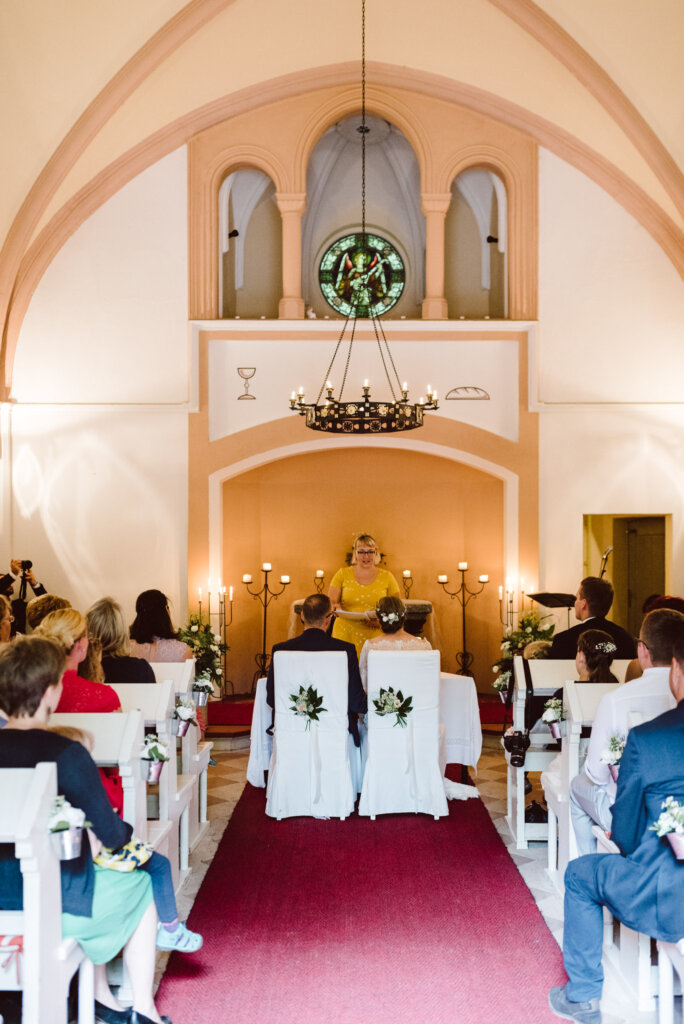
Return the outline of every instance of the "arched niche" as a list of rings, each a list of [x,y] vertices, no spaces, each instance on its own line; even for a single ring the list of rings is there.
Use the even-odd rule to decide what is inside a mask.
[[[276,190],[272,179],[263,171],[254,167],[244,167],[232,171],[223,179],[218,192],[218,275],[219,317],[277,318],[279,302],[282,291],[282,222],[276,199]]]
[[[425,240],[425,222],[420,205],[420,167],[412,146],[400,130],[383,117],[367,114],[366,155],[366,228],[388,239],[400,253],[406,269],[406,283],[402,296],[389,315],[412,319],[420,316],[420,305],[424,295]],[[361,230],[361,193],[362,177],[360,113],[354,113],[338,120],[323,133],[311,152],[307,167],[306,186],[307,203],[302,223],[302,292],[306,306],[318,317],[336,315],[323,297],[318,280],[318,268],[324,252],[338,237]]]
[[[508,239],[507,235],[508,213],[508,200],[505,186],[500,176],[486,167],[469,167],[456,176],[451,187],[451,199],[445,221],[445,294],[450,318],[480,319],[486,317],[501,319],[508,317]]]

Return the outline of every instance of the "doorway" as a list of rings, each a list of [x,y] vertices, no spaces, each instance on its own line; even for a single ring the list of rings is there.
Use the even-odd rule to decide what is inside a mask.
[[[602,556],[607,552],[606,576],[613,584],[615,596],[610,618],[628,630],[632,636],[637,636],[643,615],[642,608],[646,599],[654,594],[666,594],[666,561],[668,516],[605,516],[584,516],[585,550],[585,570],[587,575],[598,575]]]

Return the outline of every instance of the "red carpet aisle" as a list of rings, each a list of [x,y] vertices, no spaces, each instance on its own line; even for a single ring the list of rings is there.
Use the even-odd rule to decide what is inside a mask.
[[[276,822],[264,816],[265,792],[247,785],[195,902],[189,925],[206,936],[203,950],[191,958],[173,954],[159,991],[158,1006],[178,1024],[221,1024],[225,1019],[247,1024],[393,1024],[405,1020],[421,1024],[533,1024],[557,1020],[547,1008],[547,988],[564,981],[560,952],[480,801],[451,802],[449,818],[436,822],[423,816],[393,816],[372,822],[355,816],[345,822],[296,819]]]

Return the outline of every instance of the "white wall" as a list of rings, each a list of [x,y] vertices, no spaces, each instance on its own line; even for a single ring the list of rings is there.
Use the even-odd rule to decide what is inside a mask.
[[[654,241],[613,199],[577,171],[543,150],[540,155],[540,324],[538,336],[538,377],[531,384],[540,418],[540,500],[541,580],[544,588],[572,592],[582,574],[582,531],[584,514],[672,515],[673,555],[669,592],[684,594],[684,388],[684,285]]]
[[[138,591],[156,586],[171,596],[177,621],[185,615],[187,546],[187,397],[188,393],[186,152],[181,148],[132,181],[83,224],[56,257],[35,292],[19,341],[13,387],[14,404],[5,408],[2,423],[2,538],[0,542],[0,569],[13,557],[32,559],[43,584],[83,609],[105,593],[122,600],[129,615]]]

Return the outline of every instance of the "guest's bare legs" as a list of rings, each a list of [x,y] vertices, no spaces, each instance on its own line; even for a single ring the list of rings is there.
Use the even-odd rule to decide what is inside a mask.
[[[157,1024],[161,1024],[161,1019],[156,1009],[153,998],[153,989],[156,955],[157,916],[154,903],[151,901],[136,929],[124,948],[124,959],[128,972],[133,992],[133,1009],[149,1018]]]
[[[122,1010],[124,1009],[113,996],[110,989],[107,981],[106,968],[106,964],[94,965],[94,995],[96,1000],[102,1004],[112,1009]]]

